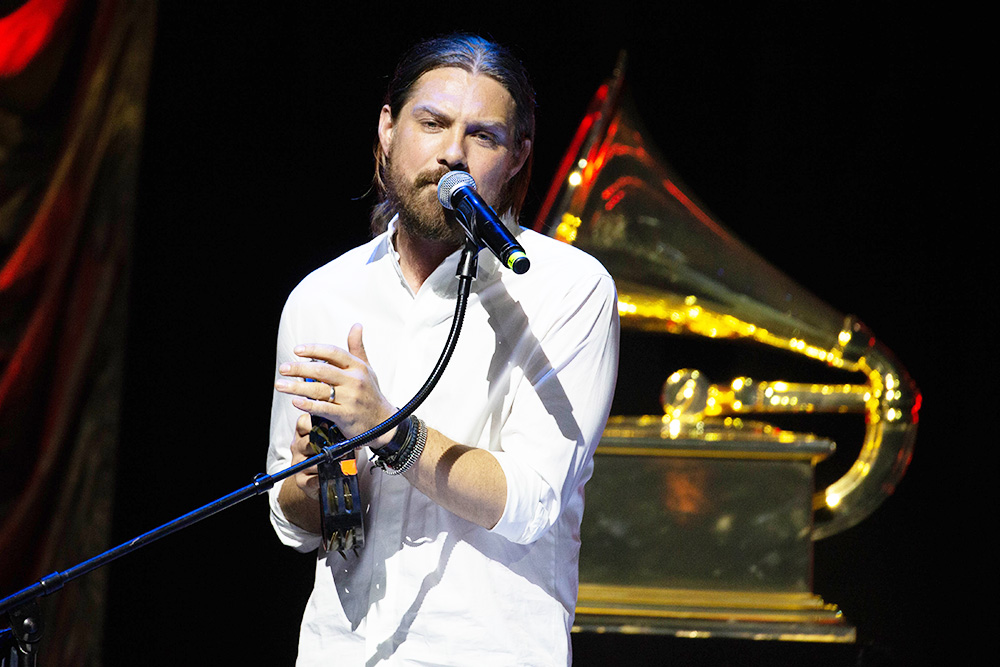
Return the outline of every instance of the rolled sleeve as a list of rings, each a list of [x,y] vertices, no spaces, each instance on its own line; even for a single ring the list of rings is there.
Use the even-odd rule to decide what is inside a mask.
[[[507,498],[502,516],[492,531],[517,544],[528,544],[538,539],[553,522],[558,512],[558,499],[552,489],[539,474],[506,452],[492,452],[498,461],[506,478],[507,486]]]
[[[582,515],[582,488],[592,472],[593,455],[607,419],[617,374],[618,336],[617,296],[611,279],[602,277],[590,284],[581,284],[562,300],[566,310],[540,341],[531,336],[527,344],[535,349],[500,435],[499,448],[493,452],[507,479],[507,495],[503,514],[492,531],[516,543],[528,544],[537,540],[571,507],[574,515]]]
[[[272,408],[272,422],[271,445],[269,449],[267,461],[267,474],[277,473],[291,466],[290,443],[294,433],[294,422],[297,418],[290,405],[290,398],[275,392]],[[280,487],[287,479],[274,485],[268,492],[268,498],[270,509],[270,521],[281,543],[306,553],[315,549],[322,543],[320,537],[293,524],[286,518],[280,506],[279,499]]]
[[[291,443],[295,433],[295,425],[300,413],[291,403],[292,397],[273,391],[270,424],[270,442],[265,470],[272,475],[285,469],[291,465]],[[270,509],[270,521],[280,541],[284,544],[302,552],[309,552],[319,547],[322,541],[320,536],[305,530],[290,522],[283,513],[279,501],[280,486],[287,480],[283,480],[268,490],[268,498]],[[295,361],[291,352],[294,346],[295,340],[290,330],[290,307],[286,305],[279,326],[275,371],[275,381],[281,376],[276,370],[281,363]]]

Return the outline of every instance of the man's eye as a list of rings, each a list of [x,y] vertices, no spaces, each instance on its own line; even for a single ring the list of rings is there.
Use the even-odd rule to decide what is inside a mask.
[[[479,141],[485,145],[495,146],[499,143],[496,137],[488,133],[479,133],[475,135],[478,141]]]

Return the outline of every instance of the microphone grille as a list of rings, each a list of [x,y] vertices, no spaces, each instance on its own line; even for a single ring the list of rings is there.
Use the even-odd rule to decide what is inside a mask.
[[[461,187],[471,187],[474,191],[476,187],[475,181],[471,175],[463,171],[450,171],[439,180],[437,193],[440,204],[445,208],[450,210],[454,208],[451,202],[452,196],[455,190]]]

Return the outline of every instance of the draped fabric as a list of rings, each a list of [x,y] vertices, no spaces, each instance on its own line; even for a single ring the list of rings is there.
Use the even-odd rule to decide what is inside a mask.
[[[155,0],[29,0],[0,3],[0,597],[4,597],[52,572],[68,568],[108,548],[123,358],[130,247],[145,98],[151,60],[156,10]],[[64,665],[99,664],[104,577],[99,570],[41,601],[45,629],[41,664]]]

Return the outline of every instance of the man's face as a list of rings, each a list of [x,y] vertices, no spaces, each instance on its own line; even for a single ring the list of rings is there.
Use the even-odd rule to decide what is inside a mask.
[[[400,224],[417,236],[459,244],[465,236],[461,229],[446,219],[443,207],[438,203],[436,184],[443,175],[452,170],[468,171],[475,180],[478,192],[490,205],[495,205],[508,182],[523,165],[530,150],[529,140],[517,145],[514,133],[515,104],[507,90],[498,82],[487,76],[471,74],[459,68],[448,67],[431,70],[418,79],[410,98],[394,119],[388,106],[382,108],[379,124],[379,140],[388,159],[387,187],[390,200],[400,217]]]

